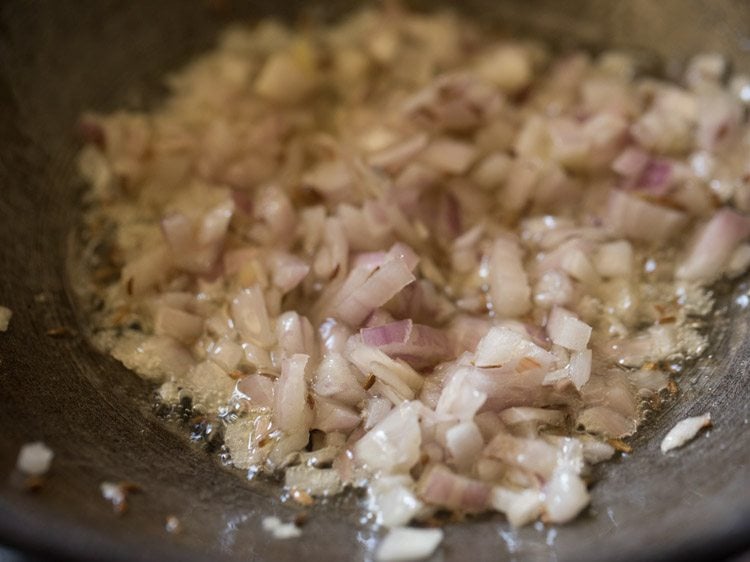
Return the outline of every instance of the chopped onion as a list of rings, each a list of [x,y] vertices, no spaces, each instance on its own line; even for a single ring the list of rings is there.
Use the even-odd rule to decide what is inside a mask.
[[[721,274],[733,252],[740,242],[750,236],[750,218],[740,214],[728,208],[723,208],[715,214],[703,229],[686,259],[678,268],[676,274],[678,278],[694,281],[698,280],[709,281]]]
[[[307,388],[305,371],[310,357],[303,354],[296,354],[289,358],[282,360],[281,374],[276,383],[274,394],[274,407],[273,414],[274,424],[281,430],[291,434],[308,430],[312,419],[312,412],[307,400]]]
[[[522,251],[517,243],[511,240],[500,238],[495,241],[488,261],[488,279],[490,286],[490,293],[493,309],[499,317],[514,317],[524,315],[531,307],[530,297],[531,292],[527,276],[523,268],[522,259]]]
[[[413,480],[407,476],[382,476],[374,481],[368,492],[368,508],[376,514],[376,523],[391,528],[405,525],[423,509],[424,505],[416,496],[413,490],[414,486]]]
[[[663,454],[671,450],[682,446],[694,438],[700,430],[711,425],[711,417],[709,412],[703,415],[687,418],[677,423],[667,434],[662,441],[660,447]]]
[[[264,296],[259,286],[255,285],[239,292],[231,301],[231,313],[237,330],[244,339],[264,347],[272,345],[276,340],[267,311]]]
[[[688,218],[685,214],[679,211],[649,202],[634,195],[629,194],[619,190],[613,190],[610,195],[607,217],[608,226],[614,231],[633,239],[649,241],[659,241],[668,240],[683,230],[687,226]]]
[[[559,469],[554,472],[544,488],[544,510],[548,521],[552,523],[564,523],[571,520],[580,513],[580,511],[588,505],[590,498],[586,486],[579,476],[569,469]]]
[[[431,465],[422,475],[417,483],[417,493],[420,498],[429,504],[451,509],[469,512],[480,512],[487,509],[491,491],[491,487],[486,483],[466,477],[454,474],[450,469],[442,465]]]
[[[535,344],[527,337],[515,330],[501,326],[491,328],[478,344],[474,360],[474,364],[478,367],[516,367],[523,359],[529,360],[534,363],[540,368],[548,368],[556,363],[557,359],[554,355]]]
[[[331,398],[349,406],[357,405],[365,398],[366,394],[359,381],[353,372],[348,361],[338,352],[327,353],[319,365],[315,376],[314,387],[315,392],[321,396]]]
[[[419,529],[402,527],[390,530],[379,546],[375,558],[379,561],[392,561],[417,560],[429,558],[437,548],[443,538],[443,531],[439,529]]]
[[[561,307],[554,307],[550,313],[547,323],[547,331],[552,342],[574,351],[583,351],[585,350],[592,332],[592,328],[577,318],[573,314]]]
[[[392,411],[380,422],[368,432],[355,444],[354,451],[356,459],[366,468],[373,472],[382,471],[388,473],[406,473],[418,462],[421,443],[421,434],[418,417],[418,402],[404,402]]]
[[[390,356],[404,360],[415,368],[420,369],[434,365],[450,357],[451,343],[449,339],[443,332],[430,327],[414,323],[410,320],[403,320],[361,330],[362,340],[364,344],[376,347]]]
[[[167,306],[161,305],[157,308],[154,318],[154,330],[155,334],[169,336],[185,344],[189,344],[196,340],[203,332],[204,321],[201,317]]]
[[[42,442],[25,443],[20,449],[16,464],[16,468],[20,471],[28,475],[35,476],[40,476],[45,474],[49,471],[54,455],[53,451]]]

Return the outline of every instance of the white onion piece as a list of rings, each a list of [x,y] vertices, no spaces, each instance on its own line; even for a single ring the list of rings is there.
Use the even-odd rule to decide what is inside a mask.
[[[291,291],[303,281],[311,269],[309,265],[301,259],[290,254],[278,252],[271,255],[269,259],[272,275],[273,284],[277,287],[284,293]]]
[[[505,514],[509,522],[512,526],[517,528],[532,522],[541,514],[543,505],[543,494],[536,490],[530,489],[517,491],[507,488],[499,486],[494,486],[490,500],[492,508]]]
[[[249,402],[251,408],[268,409],[272,408],[274,404],[274,384],[273,380],[265,376],[257,374],[252,374],[244,377],[238,381],[236,388],[240,395]]]
[[[350,407],[319,397],[315,399],[315,417],[311,427],[326,432],[341,432],[348,433],[361,423],[360,415]]]
[[[557,359],[554,355],[532,342],[529,338],[512,329],[502,326],[491,328],[478,344],[474,360],[474,364],[478,367],[513,367],[525,359],[530,360],[531,364],[535,363],[540,368],[547,369],[556,363]]]
[[[170,256],[170,252],[164,247],[158,247],[140,254],[137,259],[130,261],[122,268],[121,275],[122,282],[127,293],[137,296],[145,293],[155,286],[164,281],[170,271],[172,261]]]
[[[198,338],[203,332],[204,320],[200,317],[178,309],[163,305],[159,305],[154,316],[154,334],[169,336],[185,344],[190,344]]]
[[[274,538],[281,540],[300,537],[302,534],[302,530],[293,523],[284,523],[277,517],[273,516],[263,517],[262,526],[265,531],[271,533]]]
[[[362,329],[360,333],[364,344],[376,347],[391,357],[400,358],[415,368],[420,369],[434,365],[450,357],[452,343],[444,332],[421,324],[415,324],[410,320],[403,320],[374,327]]]
[[[505,433],[498,433],[485,448],[484,455],[500,460],[507,464],[524,470],[531,471],[544,478],[549,478],[557,466],[558,458],[558,450],[541,439],[531,439],[515,437]]]
[[[423,383],[423,378],[407,364],[400,360],[391,358],[379,349],[364,344],[351,337],[347,357],[365,376],[372,374],[385,385],[391,387],[405,399],[412,399]]]
[[[16,468],[25,474],[33,476],[40,476],[45,474],[49,471],[54,455],[53,451],[42,442],[25,443],[21,448],[16,463]]]
[[[301,179],[302,184],[319,192],[328,199],[335,201],[346,200],[352,189],[352,175],[349,168],[345,162],[340,160],[326,161],[318,164],[312,169],[305,173]]]
[[[554,307],[550,313],[547,323],[547,332],[553,343],[574,351],[581,351],[585,350],[591,335],[592,328],[578,319],[575,315],[561,307]]]
[[[232,339],[228,338],[223,338],[210,347],[209,354],[210,359],[216,363],[228,373],[235,370],[244,357],[244,349]]]
[[[740,242],[750,235],[750,218],[740,214],[728,208],[723,208],[715,214],[703,229],[686,259],[678,268],[676,274],[677,278],[693,281],[710,281],[722,273],[723,268]]]
[[[487,394],[473,386],[469,377],[469,368],[460,368],[450,376],[441,393],[435,410],[439,415],[453,417],[463,420],[471,420],[487,399]]]
[[[314,331],[310,322],[307,318],[293,311],[289,311],[280,315],[276,321],[276,331],[278,344],[283,354],[287,356],[291,356],[297,353],[306,354],[310,356],[316,355],[317,349]]]
[[[254,87],[257,94],[274,102],[285,104],[293,104],[299,102],[309,95],[316,85],[312,68],[306,68],[297,57],[290,53],[281,51],[271,55],[266,61],[255,81]]]
[[[446,508],[468,512],[481,512],[487,509],[489,502],[491,490],[490,484],[455,474],[448,467],[441,465],[431,465],[422,475],[417,483],[417,493],[420,498],[429,504]]]
[[[620,190],[613,190],[610,195],[606,220],[605,224],[615,232],[636,240],[655,241],[662,241],[670,239],[678,233],[683,231],[689,220],[685,213],[646,201],[637,196],[626,193]]]
[[[484,441],[481,433],[476,425],[473,421],[465,421],[457,424],[446,431],[445,436],[445,443],[447,451],[451,455],[454,466],[460,471],[465,471],[469,469],[474,462],[484,446]]]
[[[660,446],[662,453],[666,453],[671,450],[682,446],[694,438],[700,430],[711,425],[711,417],[709,412],[703,415],[687,418],[677,423],[667,434],[662,441]]]
[[[13,312],[8,308],[0,305],[0,332],[4,332],[7,331]]]
[[[565,420],[565,415],[562,411],[539,408],[527,407],[512,407],[502,411],[499,416],[501,421],[508,426],[521,425],[550,426],[559,426],[563,424]]]
[[[437,548],[443,538],[443,531],[439,529],[402,528],[391,529],[379,546],[375,558],[379,561],[394,561],[417,560],[429,558]]]
[[[481,59],[477,69],[478,75],[499,87],[503,91],[511,94],[518,93],[529,85],[533,78],[533,68],[531,58],[525,50],[517,46],[505,45],[490,52]]]
[[[231,302],[231,314],[236,328],[243,339],[264,347],[270,347],[276,340],[267,310],[263,293],[258,284],[238,292]]]
[[[374,397],[367,400],[363,410],[364,424],[364,429],[369,430],[383,420],[393,408],[393,404],[391,400],[384,398]]]
[[[352,326],[359,326],[374,309],[384,304],[415,279],[405,261],[401,259],[394,259],[387,262],[377,269],[358,286],[354,288],[334,307],[332,315],[342,320]],[[359,270],[353,270],[353,275]]]
[[[628,147],[615,159],[612,165],[612,170],[621,175],[630,178],[638,178],[644,170],[649,161],[649,155],[644,151],[636,147]]]
[[[476,148],[471,144],[447,138],[443,138],[432,141],[422,153],[419,158],[425,163],[433,168],[448,174],[458,175],[463,174],[468,170],[473,163],[476,157]]]
[[[299,433],[309,429],[312,418],[312,413],[307,398],[307,387],[305,371],[310,357],[303,354],[296,354],[291,357],[282,360],[281,374],[274,389],[274,403],[273,416],[274,424],[281,430],[289,434]]]
[[[583,457],[587,463],[594,464],[608,460],[613,457],[616,451],[614,447],[608,443],[599,440],[593,437],[587,435],[583,435],[578,438],[582,445],[583,449]]]
[[[527,276],[522,263],[522,251],[517,242],[507,239],[500,238],[495,241],[488,260],[488,280],[490,287],[490,295],[493,309],[499,317],[515,317],[520,316],[528,312],[531,306],[530,298],[531,292]]]
[[[594,261],[597,272],[602,276],[611,278],[618,277],[626,277],[630,276],[633,266],[633,249],[631,244],[625,240],[618,241],[602,244],[599,248]]]
[[[421,433],[418,416],[419,406],[418,402],[404,402],[392,411],[380,422],[362,437],[354,446],[355,457],[359,463],[371,472],[407,473],[419,460],[421,442]]]
[[[551,478],[544,487],[544,509],[547,520],[553,523],[564,523],[571,520],[581,512],[589,503],[590,497],[585,484],[575,472],[568,469],[562,468],[554,471]]]
[[[349,406],[355,406],[366,398],[366,393],[352,370],[350,364],[340,353],[331,352],[326,354],[317,369],[313,386],[315,392],[321,396],[331,398]]]
[[[570,379],[579,391],[586,384],[591,376],[592,362],[592,351],[588,348],[587,350],[579,351],[572,354],[568,368],[568,375]]]
[[[370,166],[388,171],[390,173],[396,173],[413,160],[427,147],[429,139],[427,135],[423,134],[417,134],[405,140],[393,145],[387,147],[369,157],[368,162]]]
[[[410,476],[400,476],[381,476],[374,479],[368,489],[368,507],[370,511],[376,514],[376,524],[392,528],[408,524],[425,506],[416,496],[414,492],[414,483]]]

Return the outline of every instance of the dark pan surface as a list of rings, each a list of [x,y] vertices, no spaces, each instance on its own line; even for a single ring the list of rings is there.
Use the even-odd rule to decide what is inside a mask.
[[[278,490],[265,483],[248,483],[218,465],[215,456],[187,442],[179,425],[166,426],[151,412],[149,386],[109,358],[98,355],[81,336],[51,338],[45,331],[62,326],[78,329],[65,280],[66,241],[79,216],[80,184],[75,175],[74,123],[82,110],[154,103],[161,96],[161,76],[209,46],[226,19],[274,13],[289,17],[300,14],[303,3],[308,15],[332,14],[347,2],[327,2],[325,11],[302,2],[239,2],[222,11],[196,0],[46,2],[29,0],[0,4],[0,303],[14,309],[11,327],[0,339],[0,540],[36,552],[70,558],[132,560],[296,560],[354,560],[371,558],[379,533],[361,521],[356,494],[315,508],[300,540],[273,541],[260,527],[264,515],[290,518],[299,510],[278,500]],[[712,356],[680,379],[681,401],[667,405],[639,435],[633,454],[600,469],[590,512],[564,528],[527,528],[513,534],[501,518],[487,518],[450,526],[436,560],[505,560],[510,559],[609,560],[719,558],[750,547],[750,388],[746,375],[750,361],[749,310],[740,304],[749,287],[740,286],[726,299],[714,329],[717,340]],[[719,48],[750,68],[740,48],[750,23],[744,2],[669,1],[656,3],[634,0],[615,3],[529,0],[522,2],[467,2],[466,8],[488,19],[501,16],[523,31],[540,30],[556,41],[599,45],[609,41],[676,56],[702,49]],[[47,485],[35,495],[19,492],[13,468],[19,446],[31,440],[43,440],[57,453]],[[684,416],[711,410],[716,427],[679,453],[662,456],[657,447],[667,428]],[[98,491],[104,480],[136,482],[143,488],[124,517],[116,517]],[[166,534],[163,523],[169,514],[180,518],[183,528],[180,534]]]

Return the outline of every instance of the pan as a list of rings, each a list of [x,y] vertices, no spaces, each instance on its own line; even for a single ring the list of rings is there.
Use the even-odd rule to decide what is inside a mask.
[[[96,352],[84,339],[65,273],[69,238],[80,218],[83,185],[76,175],[74,124],[82,111],[151,106],[163,96],[162,77],[214,43],[219,30],[229,22],[273,15],[295,22],[302,18],[333,18],[352,8],[353,2],[254,1],[240,2],[80,0],[76,2],[6,1],[0,9],[0,302],[15,312],[9,329],[0,339],[0,542],[49,558],[92,560],[298,560],[371,560],[380,532],[362,518],[361,498],[355,492],[313,508],[301,539],[279,542],[263,531],[261,521],[268,515],[290,518],[294,510],[279,500],[279,487],[266,481],[248,482],[218,464],[216,452],[186,440],[189,428],[179,422],[164,423],[152,407],[152,388],[117,362]],[[435,560],[643,560],[722,559],[750,549],[750,387],[746,380],[750,355],[748,284],[744,281],[721,288],[710,354],[680,377],[681,397],[656,413],[634,441],[634,452],[596,470],[591,508],[575,522],[560,528],[536,525],[513,532],[501,517],[488,517],[450,525]],[[595,50],[606,45],[639,50],[651,56],[658,71],[670,74],[693,52],[713,50],[729,55],[736,69],[750,71],[750,4],[728,0],[597,1],[572,0],[470,1],[460,5],[468,14],[517,33],[538,36],[560,46],[581,45]],[[32,494],[19,484],[14,461],[22,443],[41,439],[56,452],[52,470],[42,489]],[[711,432],[675,457],[661,455],[657,446],[666,429],[683,417],[710,409],[715,425]],[[100,484],[106,481],[136,482],[141,492],[130,497],[128,513],[118,517],[101,497]],[[179,534],[164,529],[169,516],[180,520]]]

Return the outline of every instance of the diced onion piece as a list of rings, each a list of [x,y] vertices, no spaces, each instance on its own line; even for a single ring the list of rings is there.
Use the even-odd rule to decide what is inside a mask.
[[[563,468],[555,470],[551,478],[544,487],[544,510],[548,521],[554,523],[564,523],[571,520],[581,512],[589,503],[590,497],[585,484],[580,477],[572,470]]]
[[[487,399],[487,394],[472,385],[469,376],[469,372],[466,367],[455,372],[444,387],[441,393],[435,409],[438,414],[442,416],[448,416],[457,418],[461,420],[471,420]]]
[[[349,363],[340,353],[332,352],[325,355],[319,366],[315,377],[314,386],[315,392],[321,396],[330,398],[351,406],[356,405],[366,398],[366,393],[352,371]]]
[[[360,424],[361,419],[358,413],[350,407],[322,398],[315,399],[315,417],[311,427],[328,433],[333,432],[341,432],[348,433]]]
[[[307,387],[305,371],[310,357],[303,354],[296,354],[289,358],[282,360],[281,374],[276,384],[273,416],[274,424],[280,429],[288,434],[292,434],[308,430],[312,419],[312,413],[307,402]]]
[[[728,208],[723,208],[716,213],[703,229],[689,254],[685,260],[677,269],[676,274],[677,278],[693,281],[709,281],[721,274],[732,253],[741,241],[750,236],[750,218],[740,214]]]
[[[445,436],[446,449],[450,454],[453,460],[453,464],[461,471],[467,470],[473,464],[484,445],[484,443],[481,433],[476,425],[473,421],[465,421],[457,424],[446,431]]]
[[[590,326],[581,321],[572,313],[560,307],[554,307],[550,313],[547,323],[547,331],[551,340],[553,343],[574,351],[581,351],[585,350],[591,335],[592,329]]]
[[[231,339],[227,338],[223,338],[215,343],[211,348],[209,352],[209,357],[223,369],[228,373],[233,372],[244,357],[244,351],[241,346]]]
[[[379,423],[361,438],[354,446],[356,460],[371,472],[406,473],[418,462],[419,458],[421,442],[421,432],[419,424],[418,411],[419,405],[415,402],[404,402],[392,411]]]
[[[604,244],[600,246],[595,258],[595,266],[598,272],[601,276],[613,278],[616,277],[629,277],[632,271],[633,261],[633,249],[631,244],[625,240],[621,240]]]
[[[377,269],[360,285],[352,290],[343,300],[336,305],[333,312],[335,316],[352,326],[359,326],[374,309],[384,304],[409,284],[415,280],[414,276],[405,261],[401,259],[393,259],[385,263]],[[357,270],[353,270],[353,276]]]
[[[52,462],[54,455],[53,451],[42,442],[25,443],[21,448],[16,463],[16,468],[25,474],[33,476],[40,476],[48,472]]]
[[[198,338],[203,331],[204,322],[203,318],[178,309],[163,305],[160,305],[156,311],[154,319],[154,333],[158,335],[164,335],[169,336],[185,344],[190,344]]]
[[[239,394],[244,398],[248,400],[252,408],[269,409],[274,406],[274,381],[268,377],[257,374],[252,374],[244,377],[238,381],[236,389]]]
[[[265,347],[270,347],[276,340],[271,324],[262,291],[257,284],[241,291],[231,300],[231,312],[236,328],[244,339]]]
[[[476,157],[477,152],[475,147],[471,144],[446,138],[442,138],[433,141],[423,152],[420,157],[422,161],[434,168],[445,173],[457,175],[464,174],[472,165]]]
[[[427,147],[429,139],[427,135],[423,134],[417,134],[407,139],[387,147],[371,155],[368,159],[368,163],[375,168],[380,168],[392,173],[396,173],[412,161]]]
[[[292,104],[297,103],[303,99],[313,90],[315,83],[311,68],[306,68],[297,57],[290,53],[284,52],[279,52],[270,56],[261,70],[255,82],[255,90],[259,95],[272,101],[284,104]]]
[[[490,329],[480,341],[477,347],[474,362],[477,367],[491,367],[506,366],[515,364],[524,358],[528,358],[535,362],[542,368],[548,368],[558,361],[554,355],[532,342],[529,338],[510,328],[503,326],[497,326]]]
[[[662,441],[660,447],[663,454],[671,450],[682,446],[694,438],[700,430],[711,425],[711,417],[709,412],[703,415],[687,418],[677,423],[667,434]]]
[[[502,91],[512,94],[519,92],[528,86],[533,78],[533,68],[529,54],[521,48],[510,45],[499,47],[486,55],[480,62],[477,72],[480,76],[499,87]]]
[[[443,538],[443,531],[439,529],[427,529],[405,528],[393,528],[379,545],[375,559],[379,561],[396,561],[417,560],[429,558],[437,548]]]
[[[591,375],[592,361],[592,352],[589,348],[585,350],[576,352],[572,354],[568,368],[569,377],[578,390],[580,390],[582,386],[587,383]]]
[[[302,534],[302,530],[293,523],[284,523],[277,517],[273,516],[263,517],[262,526],[264,530],[272,534],[274,538],[282,540],[300,537]]]
[[[527,313],[531,307],[531,291],[526,273],[523,267],[522,258],[522,251],[518,243],[507,239],[501,238],[496,240],[492,248],[488,264],[488,279],[490,287],[490,295],[493,309],[499,317],[517,317]]]
[[[543,494],[536,490],[530,489],[518,491],[499,486],[494,486],[490,501],[492,508],[505,514],[509,522],[512,526],[517,528],[527,524],[533,521],[541,514],[543,506]]]
[[[390,356],[401,359],[418,369],[434,365],[450,357],[452,345],[450,340],[444,332],[421,324],[415,324],[410,320],[402,320],[381,325],[376,327],[361,329],[362,340],[364,344],[376,347]]]
[[[414,481],[408,476],[380,476],[372,480],[368,489],[368,509],[375,513],[377,524],[392,528],[405,525],[423,509],[423,504],[416,496],[414,492]]]
[[[424,472],[417,483],[417,492],[419,497],[430,504],[451,509],[469,512],[480,512],[487,509],[491,492],[491,488],[487,483],[455,474],[448,468],[442,465],[432,465]]]
[[[614,190],[610,195],[606,223],[613,231],[633,239],[649,241],[661,241],[668,240],[684,230],[688,222],[686,213],[650,202],[620,190]]]
[[[423,384],[423,377],[407,364],[399,359],[392,359],[379,349],[365,345],[352,338],[350,341],[348,359],[365,375],[371,374],[384,383],[392,388],[406,399],[411,399]]]

